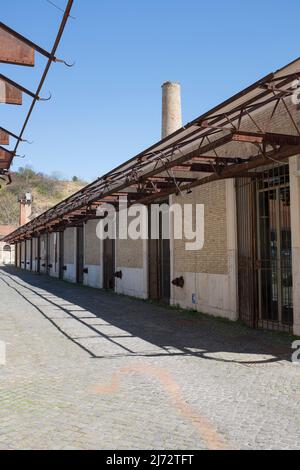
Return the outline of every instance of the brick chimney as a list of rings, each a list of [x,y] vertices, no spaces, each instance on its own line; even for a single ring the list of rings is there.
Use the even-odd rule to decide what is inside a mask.
[[[30,217],[32,212],[32,197],[31,193],[25,193],[24,195],[20,196],[18,200],[20,205],[19,225],[22,226],[26,224],[30,221]]]

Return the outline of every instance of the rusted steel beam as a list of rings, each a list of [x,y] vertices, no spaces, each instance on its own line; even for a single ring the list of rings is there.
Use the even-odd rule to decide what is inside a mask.
[[[192,164],[190,170],[190,171],[194,172],[213,173],[218,170],[215,164],[207,165],[209,164]],[[220,168],[221,166],[217,167]]]
[[[183,182],[187,182],[192,180],[195,179],[193,176],[189,177],[185,177],[175,176],[174,174],[174,177],[168,176],[156,176],[148,178],[147,182],[148,181],[152,182],[151,181],[164,183],[165,182],[167,183],[176,181],[181,183]]]
[[[13,152],[9,150],[6,149],[0,145],[0,160],[2,160],[9,159],[11,156]]]
[[[24,66],[29,66],[33,67],[35,63],[34,52],[34,48],[33,48],[27,44],[27,40],[17,33],[5,25],[0,21],[0,62],[5,63]]]
[[[14,132],[9,131],[3,127],[0,127],[0,134],[2,131],[5,135],[6,133],[8,137],[12,137],[17,140],[21,140],[21,142],[26,142],[30,143],[26,140],[22,139],[20,139],[20,137],[13,133]],[[3,143],[2,145],[9,145]],[[0,143],[1,144],[1,141]]]
[[[15,134],[8,130],[2,127],[0,127],[0,133],[1,131],[9,136],[10,136],[16,139],[19,139],[19,137]]]
[[[194,182],[185,185],[180,188],[182,192],[191,190],[192,189],[218,180],[238,177],[242,174],[244,176],[246,172],[250,177],[255,177],[255,175],[250,173],[250,171],[260,167],[271,163],[275,161],[282,162],[292,156],[300,153],[300,145],[296,146],[286,146],[279,150],[266,153],[265,156],[261,155],[253,157],[249,162],[232,165],[225,168],[219,173],[215,173],[203,178],[198,179]],[[155,200],[156,196],[150,196],[139,202],[143,204],[148,204]],[[172,194],[173,190],[167,190],[161,193],[161,198]]]
[[[205,172],[207,167],[212,170],[213,166],[218,164],[222,164],[224,165],[241,163],[248,160],[248,157],[242,158],[235,158],[230,159],[219,157],[212,157],[207,161],[199,159],[199,163],[195,163],[191,161],[187,163],[183,163],[172,168],[172,172],[177,172],[202,171],[201,166]],[[176,174],[176,180],[178,178]]]
[[[192,162],[188,163],[182,163],[181,165],[177,165],[172,168],[172,171],[179,172],[189,172],[192,164]]]
[[[216,157],[215,155],[209,155],[211,156],[207,156],[195,157],[188,162],[195,163],[205,163],[206,160],[209,160],[214,161],[218,158],[218,161],[221,162],[228,164],[229,163],[242,163],[244,159],[248,159],[248,157],[230,157],[228,156],[224,157]]]
[[[35,43],[25,37],[2,22],[0,22],[0,39],[1,37],[1,33],[4,32],[8,35],[19,41],[22,45],[26,45],[29,49],[37,51],[37,52],[46,57],[49,58],[51,57],[51,53],[50,53]],[[34,65],[34,63],[32,64],[27,64],[30,65]],[[32,59],[32,56],[30,56],[30,59]]]
[[[203,127],[217,129],[228,132],[232,132],[232,140],[235,141],[241,142],[260,143],[264,142],[269,143],[275,143],[279,145],[287,144],[288,145],[299,145],[300,143],[299,129],[297,127],[298,135],[282,134],[276,133],[264,132],[257,126],[259,130],[258,132],[248,131],[234,130],[226,127],[209,125],[206,121],[201,124]],[[249,113],[247,114],[251,117]],[[253,120],[253,121],[255,125],[255,121]]]
[[[300,145],[300,136],[275,133],[265,132],[267,133],[252,132],[242,131],[238,131],[233,133],[232,140],[235,141],[245,142],[262,143],[281,145]]]
[[[238,142],[258,143],[262,143],[264,142],[264,138],[263,136],[255,135],[250,135],[250,133],[234,133],[232,137],[232,140]]]
[[[14,89],[16,89],[20,91],[21,92],[23,92],[33,98],[35,98],[38,100],[40,99],[39,96],[36,96],[35,93],[32,92],[26,88],[14,81],[7,77],[2,74],[0,74],[0,80],[11,86]]]
[[[283,94],[290,95],[290,90],[287,90],[280,87],[278,87],[273,83],[269,83],[267,84],[261,85],[261,89],[262,88],[269,90],[273,92],[279,92]]]

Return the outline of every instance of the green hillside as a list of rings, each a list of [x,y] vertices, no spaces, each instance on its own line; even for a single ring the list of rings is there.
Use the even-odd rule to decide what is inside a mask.
[[[19,217],[19,208],[18,197],[26,192],[30,192],[33,196],[32,218],[33,218],[45,211],[83,187],[86,183],[74,176],[73,181],[66,181],[55,175],[51,176],[36,172],[30,167],[21,168],[16,172],[12,173],[12,184],[7,186],[3,182],[0,192],[0,225],[4,224],[13,225],[18,225]]]

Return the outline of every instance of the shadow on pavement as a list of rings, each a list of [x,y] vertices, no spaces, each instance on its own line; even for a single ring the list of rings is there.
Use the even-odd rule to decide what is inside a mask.
[[[0,269],[0,278],[7,286],[15,291],[35,308],[67,338],[94,358],[114,358],[126,356],[143,357],[166,356],[192,356],[207,360],[236,363],[248,365],[255,364],[263,364],[285,360],[290,360],[292,339],[287,336],[249,329],[237,323],[230,323],[202,315],[194,315],[144,301],[121,296],[108,292],[68,283],[44,276],[18,270],[12,267],[6,267]]]

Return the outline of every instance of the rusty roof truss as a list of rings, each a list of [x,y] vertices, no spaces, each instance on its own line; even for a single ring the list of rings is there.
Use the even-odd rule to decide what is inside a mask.
[[[117,204],[121,196],[127,196],[130,204],[136,202],[148,204],[173,194],[183,194],[198,186],[223,179],[241,177],[255,177],[255,170],[272,162],[282,163],[289,157],[300,153],[300,132],[294,110],[291,110],[290,101],[295,92],[294,83],[300,76],[300,59],[284,68],[265,77],[243,91],[188,124],[183,128],[103,176],[8,236],[6,240],[12,243],[47,232],[61,231],[66,227],[82,225],[86,221],[97,217],[96,213],[97,207],[105,202]],[[293,129],[292,133],[279,132],[275,125],[279,111],[282,122],[288,122],[288,127]],[[268,119],[261,123],[260,116],[264,112],[268,114]]]

